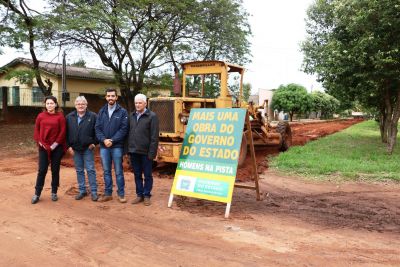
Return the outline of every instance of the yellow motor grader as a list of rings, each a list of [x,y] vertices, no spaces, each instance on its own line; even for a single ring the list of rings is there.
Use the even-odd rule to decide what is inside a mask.
[[[246,103],[243,98],[243,77],[245,68],[237,65],[228,63],[221,61],[196,61],[182,64],[183,74],[182,83],[178,80],[174,80],[174,91],[176,96],[172,97],[157,97],[149,99],[149,108],[158,115],[160,132],[159,137],[160,140],[157,158],[157,162],[163,162],[178,163],[183,140],[191,109],[194,108],[247,108],[251,127],[254,146],[265,146],[278,148],[282,151],[287,150],[291,144],[291,131],[288,123],[282,121],[273,126],[269,123],[267,115],[268,103],[266,100],[263,106],[257,106],[252,103]],[[243,134],[242,144],[239,159],[239,166],[243,163],[247,152],[247,145],[251,141],[246,139],[246,135]],[[258,111],[262,107],[265,112]]]

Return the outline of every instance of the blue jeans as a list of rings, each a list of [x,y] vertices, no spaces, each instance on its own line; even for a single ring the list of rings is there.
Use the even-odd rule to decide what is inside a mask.
[[[87,174],[91,192],[91,194],[97,194],[97,188],[96,173],[94,159],[94,150],[87,149],[83,151],[74,151],[74,155],[73,157],[76,171],[77,175],[77,179],[80,193],[86,193],[85,174],[84,169],[86,169]]]
[[[151,191],[153,186],[152,167],[152,163],[154,162],[145,155],[134,153],[130,153],[130,160],[132,167],[134,171],[134,175],[136,187],[136,193],[138,197],[151,197]],[[142,173],[145,175],[143,180]]]
[[[115,173],[116,179],[116,183],[118,188],[117,193],[119,197],[124,197],[125,193],[124,191],[125,183],[122,163],[123,157],[123,148],[106,148],[100,147],[100,154],[102,162],[103,170],[104,174],[105,190],[105,196],[111,196],[113,189],[112,173],[111,175],[112,164],[113,162]]]

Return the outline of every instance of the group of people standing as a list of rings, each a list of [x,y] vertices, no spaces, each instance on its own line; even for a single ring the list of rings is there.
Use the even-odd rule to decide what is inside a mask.
[[[101,108],[98,114],[88,110],[88,103],[84,96],[78,96],[75,101],[75,109],[65,117],[59,107],[57,100],[54,96],[47,96],[44,101],[45,105],[44,111],[37,116],[35,125],[34,138],[38,145],[39,153],[39,166],[34,195],[30,203],[35,204],[39,201],[43,188],[49,164],[51,168],[52,179],[51,186],[51,201],[58,201],[57,193],[60,179],[60,166],[62,157],[67,151],[73,156],[77,177],[79,192],[75,197],[76,201],[88,196],[85,175],[86,168],[92,201],[99,201],[103,202],[112,200],[113,187],[112,170],[113,164],[116,179],[118,200],[121,203],[126,203],[125,190],[125,181],[123,169],[123,157],[125,153],[129,153],[130,161],[134,174],[136,189],[136,198],[132,201],[132,205],[142,202],[147,206],[151,204],[150,198],[153,185],[152,164],[157,154],[159,130],[158,119],[155,113],[147,109],[147,100],[145,95],[139,94],[135,96],[135,111],[128,115],[127,111],[117,103],[118,96],[116,89],[111,88],[106,90],[106,97],[107,104]],[[100,143],[100,154],[103,170],[105,187],[103,196],[98,197],[95,163],[94,158],[94,148]]]

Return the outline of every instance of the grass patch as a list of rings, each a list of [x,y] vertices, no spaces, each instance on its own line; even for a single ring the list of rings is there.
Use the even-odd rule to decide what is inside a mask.
[[[398,137],[396,147],[392,155],[388,155],[385,144],[381,142],[378,124],[374,121],[366,121],[355,125],[337,133],[306,144],[305,146],[298,146],[292,147],[287,151],[269,159],[270,168],[283,172],[305,176],[311,178],[316,178],[326,180],[395,180],[400,181],[400,145]]]

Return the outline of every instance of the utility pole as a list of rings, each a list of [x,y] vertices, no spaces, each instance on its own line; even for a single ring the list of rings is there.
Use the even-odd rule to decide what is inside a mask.
[[[64,109],[66,106],[66,101],[68,101],[70,100],[70,96],[67,90],[66,85],[66,58],[65,60],[66,54],[64,49],[63,55],[62,72],[62,99]]]

